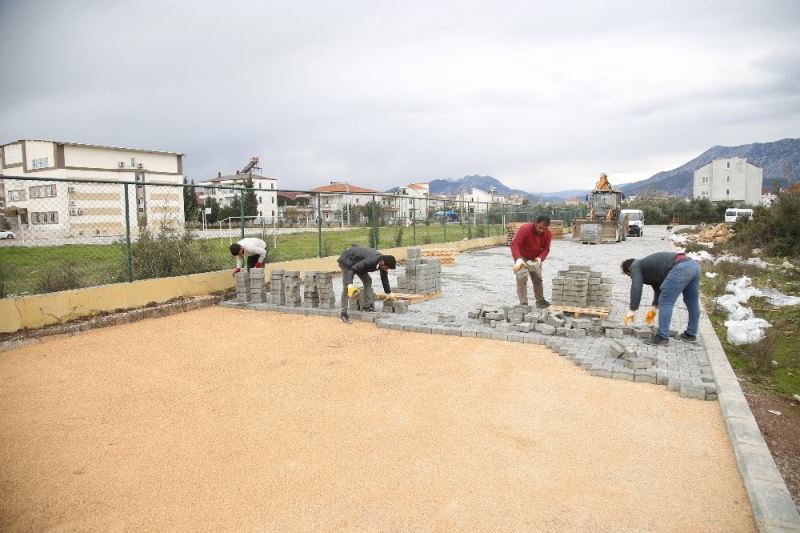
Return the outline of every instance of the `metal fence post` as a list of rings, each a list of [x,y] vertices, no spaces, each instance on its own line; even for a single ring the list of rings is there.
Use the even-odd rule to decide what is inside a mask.
[[[240,232],[242,240],[245,236],[245,209],[244,205],[245,199],[245,189],[242,189],[240,196]]]
[[[416,216],[415,199],[413,198],[411,199],[412,203],[412,245],[416,247]]]
[[[371,229],[372,229],[370,237],[370,247],[377,249],[379,240],[378,231],[378,220],[377,205],[374,194],[372,195],[371,216]]]
[[[470,210],[471,206],[471,202],[467,202],[467,227],[468,239],[472,239],[472,223]]]
[[[133,282],[132,263],[132,251],[130,235],[130,224],[129,201],[129,192],[128,185],[127,182],[124,186],[124,202],[126,239],[127,259],[128,281]]]
[[[318,244],[318,257],[323,257],[322,229],[321,204],[321,193],[317,193],[317,222]]]

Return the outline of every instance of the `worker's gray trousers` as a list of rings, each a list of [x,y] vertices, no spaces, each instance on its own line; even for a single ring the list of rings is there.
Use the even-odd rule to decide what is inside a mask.
[[[543,287],[543,283],[541,269],[541,265],[538,264],[529,268],[526,266],[516,273],[517,292],[520,304],[523,305],[528,305],[527,286],[528,276],[531,279],[535,298],[537,304],[545,301]]]
[[[372,287],[372,280],[369,272],[355,272],[346,268],[341,268],[343,286],[341,298],[341,308],[343,312],[348,310],[349,302],[349,298],[347,292],[347,286],[353,283],[354,274],[359,277],[363,284],[362,306],[369,308],[374,307],[374,293]]]

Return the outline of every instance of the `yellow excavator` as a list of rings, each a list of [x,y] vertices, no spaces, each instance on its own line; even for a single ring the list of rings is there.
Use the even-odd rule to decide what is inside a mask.
[[[601,173],[600,178],[596,183],[593,191],[586,197],[589,209],[586,219],[573,219],[572,230],[572,238],[583,243],[595,244],[625,241],[628,231],[628,222],[627,217],[619,218],[624,194],[620,191],[614,190],[605,173]]]

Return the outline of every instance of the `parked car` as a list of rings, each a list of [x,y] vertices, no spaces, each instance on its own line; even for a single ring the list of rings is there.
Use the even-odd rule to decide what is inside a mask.
[[[13,239],[15,238],[15,234],[13,232],[0,230],[0,239]]]

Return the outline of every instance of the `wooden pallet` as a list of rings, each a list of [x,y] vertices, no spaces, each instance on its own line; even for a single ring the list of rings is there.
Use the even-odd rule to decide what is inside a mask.
[[[561,305],[552,304],[547,309],[548,311],[557,312],[572,313],[575,318],[581,318],[582,315],[586,315],[595,316],[604,319],[607,317],[610,311],[610,307],[581,307]]]
[[[418,303],[440,297],[442,294],[441,290],[438,292],[417,294],[393,292],[391,294],[397,298],[395,299],[406,301],[410,304]],[[379,293],[376,292],[374,296],[378,300],[385,300],[387,295],[381,292]]]

